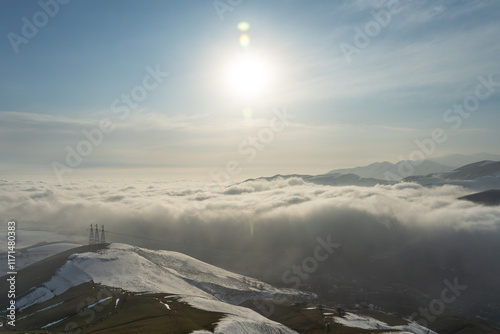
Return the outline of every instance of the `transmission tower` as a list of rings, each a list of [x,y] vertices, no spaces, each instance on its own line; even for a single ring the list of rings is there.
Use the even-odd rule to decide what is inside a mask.
[[[89,242],[89,246],[90,245],[94,244],[94,236],[93,227],[91,223],[90,228]]]
[[[99,244],[100,243],[99,232],[98,226],[96,223],[95,228],[95,233],[94,242],[95,244]]]
[[[100,238],[101,243],[106,243],[105,231],[104,230],[104,225],[102,225],[101,236],[101,240]]]

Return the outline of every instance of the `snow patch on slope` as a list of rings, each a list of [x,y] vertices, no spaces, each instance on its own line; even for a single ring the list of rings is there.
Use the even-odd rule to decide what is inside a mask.
[[[231,305],[220,301],[207,299],[198,297],[184,297],[181,300],[196,308],[208,311],[223,313],[228,315],[221,320],[216,328],[215,333],[260,333],[271,334],[273,333],[294,334],[298,333],[283,325],[268,319],[250,309],[243,307]]]
[[[409,334],[438,334],[432,331],[427,328],[421,326],[414,322],[411,322],[407,325],[394,326],[390,326],[384,322],[375,319],[370,317],[357,315],[350,313],[346,313],[345,317],[339,317],[335,318],[335,322],[343,325],[347,327],[351,327],[370,330],[397,330],[402,334],[408,333]]]

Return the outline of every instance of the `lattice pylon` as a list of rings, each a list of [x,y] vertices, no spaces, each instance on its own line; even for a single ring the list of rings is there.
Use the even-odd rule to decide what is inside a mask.
[[[99,232],[98,226],[96,223],[95,228],[95,233],[94,242],[95,244],[99,244],[100,243]]]
[[[90,245],[94,244],[94,233],[92,224],[91,223],[90,228],[89,243]]]
[[[102,243],[106,243],[105,231],[104,230],[104,225],[102,225],[101,236],[100,242]]]

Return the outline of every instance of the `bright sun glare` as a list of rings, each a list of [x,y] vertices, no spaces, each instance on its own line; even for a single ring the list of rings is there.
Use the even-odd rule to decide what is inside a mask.
[[[228,82],[232,91],[239,95],[247,97],[254,97],[264,94],[269,87],[271,76],[270,68],[266,62],[261,59],[247,55],[247,56],[233,62],[228,68],[227,75]]]

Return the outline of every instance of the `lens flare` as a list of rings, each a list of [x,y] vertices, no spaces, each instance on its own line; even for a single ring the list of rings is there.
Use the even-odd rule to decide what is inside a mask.
[[[243,32],[248,31],[250,27],[250,24],[246,22],[239,22],[237,26],[238,30],[242,31]]]
[[[250,107],[246,107],[243,111],[243,115],[245,119],[246,120],[250,120],[252,117],[253,112],[251,108]]]
[[[245,48],[249,46],[250,40],[248,35],[246,34],[242,34],[240,37],[239,42],[241,46]]]

